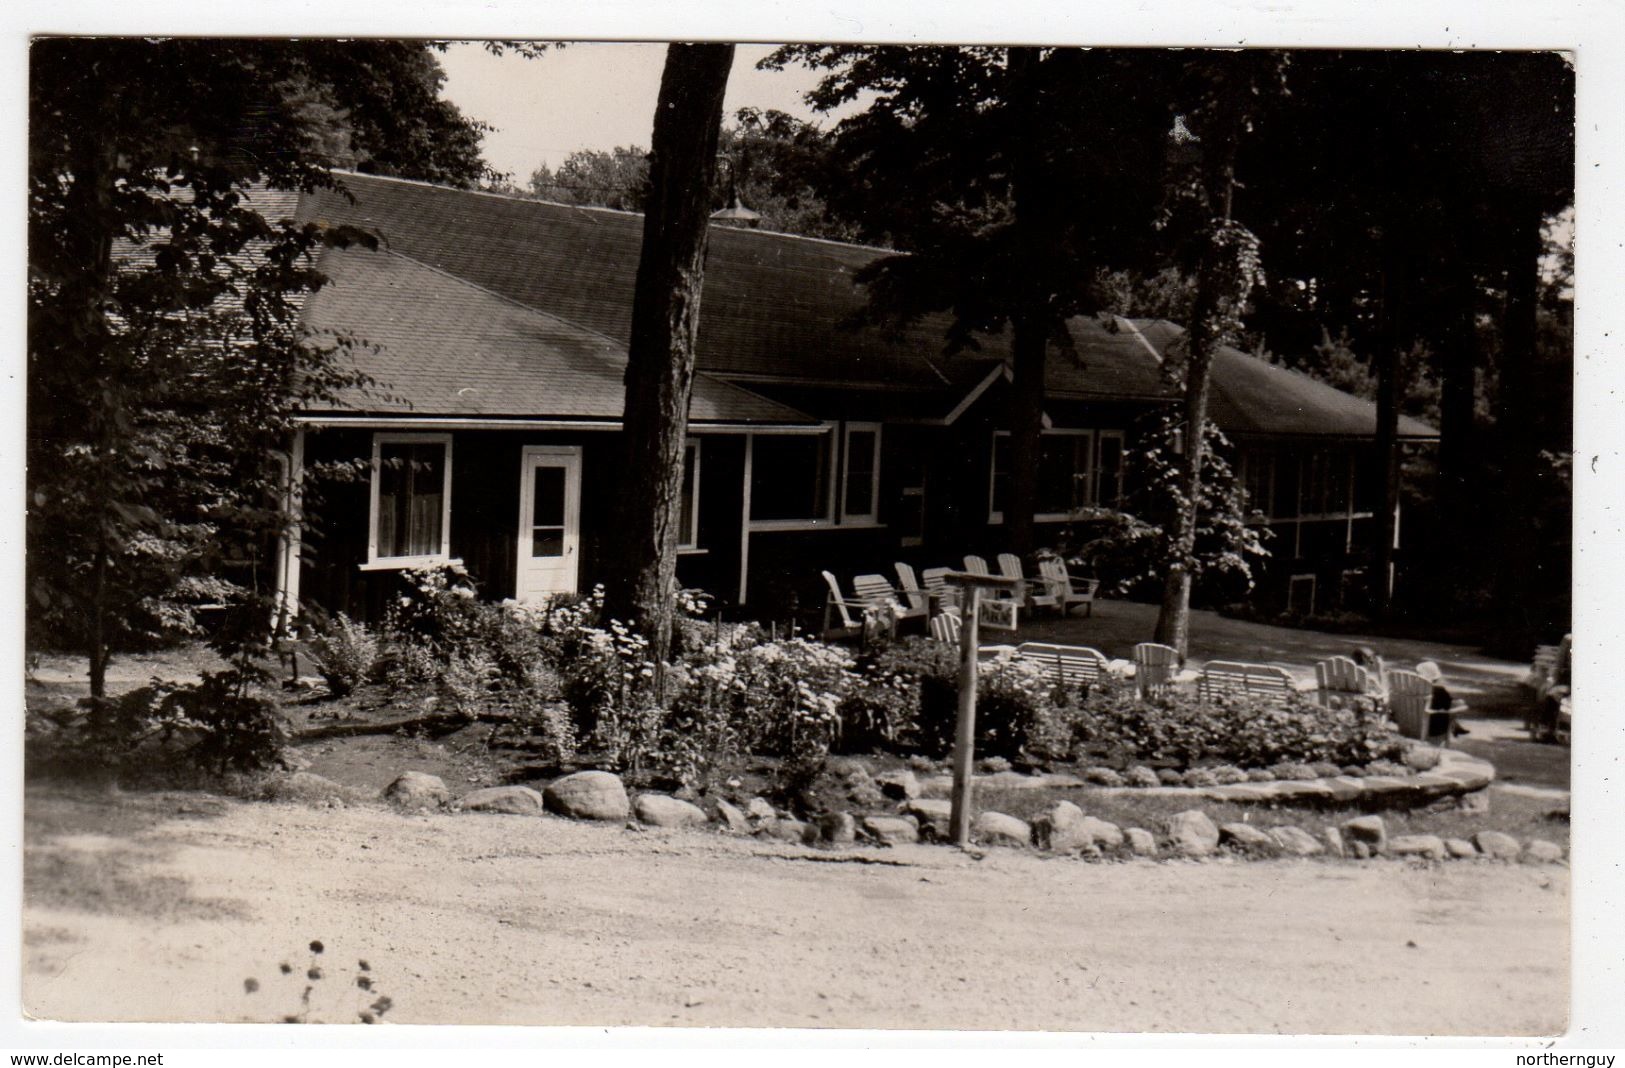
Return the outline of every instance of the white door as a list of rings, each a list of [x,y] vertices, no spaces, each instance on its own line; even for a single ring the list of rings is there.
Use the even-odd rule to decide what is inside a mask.
[[[559,592],[576,592],[579,560],[579,513],[581,456],[579,447],[531,447],[523,449],[521,478],[516,599],[522,602],[538,600]]]

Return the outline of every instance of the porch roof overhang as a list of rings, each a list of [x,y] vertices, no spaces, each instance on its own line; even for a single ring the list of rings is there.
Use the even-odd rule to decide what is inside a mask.
[[[512,430],[535,429],[614,432],[624,428],[621,419],[604,419],[534,416],[499,417],[454,415],[396,414],[334,411],[305,413],[294,417],[295,424],[308,427],[344,427],[360,429],[487,430]],[[715,433],[816,433],[827,429],[827,424],[817,420],[798,422],[727,422],[690,419],[688,429],[692,432]]]

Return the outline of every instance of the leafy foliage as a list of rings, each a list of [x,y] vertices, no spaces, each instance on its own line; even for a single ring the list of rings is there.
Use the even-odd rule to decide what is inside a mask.
[[[1249,524],[1246,496],[1230,464],[1231,445],[1213,422],[1204,424],[1208,445],[1196,506],[1195,536],[1191,552],[1182,554],[1172,537],[1179,510],[1188,506],[1183,469],[1175,445],[1183,431],[1180,419],[1171,412],[1153,416],[1144,433],[1137,435],[1128,458],[1137,474],[1124,512],[1096,509],[1080,514],[1074,528],[1078,542],[1073,552],[1087,561],[1106,582],[1120,592],[1151,592],[1175,562],[1181,563],[1214,595],[1252,588],[1254,568],[1269,554],[1264,542],[1271,535],[1267,528]]]
[[[1362,765],[1401,754],[1404,745],[1381,712],[1366,700],[1325,709],[1304,695],[1292,695],[1285,705],[1241,697],[1223,697],[1210,702],[1196,700],[1194,695],[1171,689],[1142,700],[1130,683],[1109,681],[1088,693],[1072,726],[1076,746],[1121,762],[1173,763],[1186,768],[1205,762],[1255,768],[1324,762],[1339,766]]]

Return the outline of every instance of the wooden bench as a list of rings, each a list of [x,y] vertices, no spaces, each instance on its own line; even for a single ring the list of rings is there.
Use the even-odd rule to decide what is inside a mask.
[[[1053,685],[1071,689],[1093,685],[1108,672],[1108,659],[1094,648],[1027,641],[1016,648],[1017,656],[1038,666]]]
[[[1277,667],[1239,662],[1211,661],[1204,666],[1198,678],[1197,693],[1199,700],[1208,701],[1227,696],[1260,697],[1272,703],[1285,703],[1296,691],[1295,683],[1287,672]]]

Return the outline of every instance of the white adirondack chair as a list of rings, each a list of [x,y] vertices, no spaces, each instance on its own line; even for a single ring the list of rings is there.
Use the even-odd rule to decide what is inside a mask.
[[[1428,679],[1413,671],[1395,670],[1386,674],[1389,714],[1398,726],[1401,734],[1423,741],[1436,739],[1441,746],[1448,747],[1455,730],[1455,719],[1467,706],[1458,701],[1449,709],[1431,709],[1433,685]],[[1442,716],[1444,723],[1442,731],[1430,733],[1429,727],[1434,715]]]
[[[890,607],[897,619],[922,618],[926,615],[923,605],[918,609],[904,602],[896,589],[882,574],[864,574],[853,577],[853,587],[859,600],[870,606]]]
[[[1020,582],[1026,606],[1035,607],[1059,607],[1060,601],[1047,583],[1042,580],[1030,580],[1026,577],[1020,557],[1013,553],[1000,553],[997,558],[1001,574],[1005,577],[1015,579]]]
[[[1317,701],[1324,707],[1330,707],[1334,698],[1368,697],[1375,696],[1368,672],[1348,657],[1334,656],[1326,660],[1317,662],[1315,668],[1317,687]]]
[[[1072,576],[1063,560],[1056,558],[1050,558],[1039,561],[1040,580],[1047,588],[1064,615],[1069,614],[1074,605],[1081,604],[1086,606],[1086,616],[1092,616],[1092,609],[1100,583],[1098,578],[1077,578]]]
[[[959,611],[955,610],[942,612],[930,618],[929,623],[930,635],[937,640],[952,643],[956,645],[960,642],[962,626],[962,620]]]
[[[1198,699],[1211,700],[1223,696],[1260,697],[1275,703],[1284,703],[1296,689],[1290,675],[1282,669],[1273,666],[1224,661],[1209,661],[1203,668],[1198,681]]]
[[[945,577],[953,569],[945,567],[925,568],[921,574],[924,587],[930,598],[936,601],[939,612],[957,610],[960,600],[958,590],[947,583]]]
[[[821,572],[827,586],[822,636],[825,640],[861,635],[863,631],[863,613],[865,606],[861,601],[845,597],[834,574],[826,570]],[[834,621],[838,616],[839,624]]]
[[[899,592],[906,601],[909,608],[919,615],[930,615],[930,598],[928,590],[920,584],[912,565],[899,561],[893,564],[899,581]]]
[[[1179,667],[1179,657],[1176,649],[1163,644],[1146,642],[1137,644],[1134,650],[1135,674],[1137,689],[1142,697],[1161,692],[1172,684]]]

